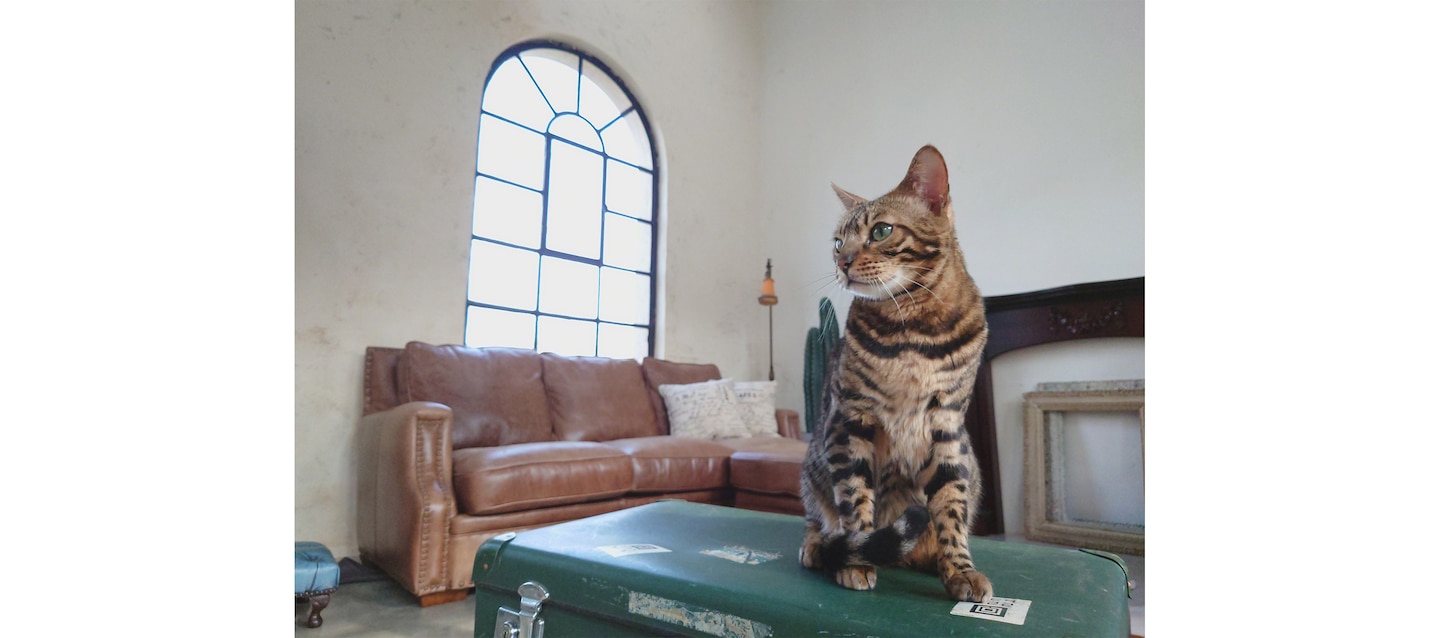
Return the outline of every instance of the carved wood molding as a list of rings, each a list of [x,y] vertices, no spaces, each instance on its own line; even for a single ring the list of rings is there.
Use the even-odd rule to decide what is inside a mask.
[[[1125,326],[1125,303],[1121,300],[1102,306],[1086,306],[1075,308],[1052,306],[1050,310],[1050,330],[1052,334],[1064,334],[1074,337],[1083,337],[1109,330],[1123,330]]]
[[[1051,342],[1104,337],[1144,336],[1144,278],[1073,285],[1022,294],[989,297],[985,299],[989,338],[984,356],[987,361],[1013,350]]]

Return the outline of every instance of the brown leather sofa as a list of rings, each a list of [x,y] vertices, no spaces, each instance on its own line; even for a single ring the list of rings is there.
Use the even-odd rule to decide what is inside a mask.
[[[670,436],[666,409],[657,388],[664,384],[685,384],[722,378],[717,366],[679,363],[650,358],[641,361],[565,356],[506,348],[470,348],[410,342],[405,348],[369,347],[365,355],[364,406],[359,435],[358,539],[362,560],[395,578],[425,606],[462,599],[471,586],[474,555],[482,542],[498,534],[541,527],[665,499],[678,499],[795,514],[804,513],[798,499],[799,469],[805,446],[797,412],[776,409],[777,436],[712,440]]]

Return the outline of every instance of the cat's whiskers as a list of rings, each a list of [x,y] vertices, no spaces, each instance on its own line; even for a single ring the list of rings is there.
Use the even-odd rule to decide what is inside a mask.
[[[903,272],[896,275],[895,279],[900,282],[901,289],[910,299],[912,305],[917,302],[909,290],[908,284],[913,283],[918,283],[916,280],[907,276]]]
[[[911,304],[913,305],[917,302],[908,288],[902,288],[902,290],[910,300]]]
[[[836,273],[833,270],[821,276],[805,282],[806,288],[811,288],[818,284],[823,284],[829,282],[833,282],[836,277]]]
[[[830,273],[810,281],[805,284],[805,291],[809,297],[829,296],[826,293],[833,287],[837,290],[843,290],[843,283],[837,273]]]
[[[825,325],[824,321],[821,321],[821,325],[819,325],[819,336],[824,337],[829,337],[828,325]],[[835,323],[835,336],[840,337],[840,323]]]
[[[923,289],[927,292],[932,295],[933,298],[940,299],[939,295],[937,294],[927,286],[926,286],[918,281],[913,282],[919,287]]]
[[[896,280],[892,278],[892,279],[880,282],[877,282],[882,290],[890,297],[896,308],[897,314],[901,320],[902,328],[906,324],[904,317],[903,311],[890,285]]]
[[[934,297],[938,299],[939,297],[935,292],[918,280],[918,278],[907,278],[911,284],[913,283],[929,292]],[[924,268],[916,266],[911,266],[905,265],[901,268],[909,268],[917,270],[921,270],[932,271],[937,270],[932,268]]]
[[[825,296],[826,291],[832,288],[840,289],[840,282],[834,278],[810,285],[806,293],[812,296]]]

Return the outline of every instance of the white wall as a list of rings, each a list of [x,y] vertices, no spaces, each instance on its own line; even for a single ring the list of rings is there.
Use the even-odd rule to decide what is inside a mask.
[[[354,431],[360,417],[363,352],[367,345],[402,346],[407,340],[462,343],[476,140],[482,84],[495,57],[515,42],[542,37],[567,40],[600,57],[625,79],[656,127],[665,187],[661,246],[664,324],[658,340],[662,355],[675,360],[714,362],[727,374],[757,379],[764,369],[764,317],[753,304],[765,256],[753,230],[761,226],[760,183],[755,151],[759,148],[759,36],[755,3],[646,1],[440,2],[417,3],[305,1],[296,4],[296,206],[295,429],[296,537],[326,542],[337,555],[356,555]]]
[[[1143,148],[1142,5],[1138,2],[737,2],[715,1],[349,2],[306,0],[296,4],[296,422],[296,537],[326,542],[339,556],[356,554],[354,430],[359,419],[363,348],[419,340],[455,344],[462,340],[476,130],[482,82],[496,55],[518,41],[547,36],[579,44],[603,59],[628,82],[656,127],[662,167],[661,355],[675,360],[715,362],[730,377],[758,379],[766,372],[766,313],[756,302],[766,256],[774,259],[781,304],[775,307],[775,362],[781,407],[800,409],[803,340],[829,271],[829,237],[839,210],[827,184],[832,180],[861,195],[876,196],[897,183],[912,153],[924,143],[936,143],[949,161],[961,239],[973,274],[987,296],[1143,274]]]
[[[776,357],[782,403],[804,405],[800,387],[805,329],[818,323],[816,305],[821,294],[830,296],[842,312],[849,300],[828,283],[832,231],[840,209],[829,182],[868,198],[885,193],[899,182],[914,152],[925,143],[936,144],[949,166],[959,239],[973,277],[985,295],[1012,294],[1068,284],[1143,276],[1143,6],[1138,2],[780,2],[764,4],[763,182],[778,289]]]
[[[996,295],[1144,275],[1143,5],[1139,2],[966,2],[776,2],[763,4],[764,52],[761,161],[770,255],[774,256],[780,305],[776,306],[776,362],[780,404],[802,408],[803,345],[807,328],[818,324],[817,299],[830,296],[843,320],[849,297],[829,283],[831,236],[841,207],[829,188],[830,181],[867,198],[885,193],[898,183],[916,149],[934,143],[945,156],[950,173],[958,236],[971,272],[984,295]],[[1020,532],[1021,395],[1043,381],[1143,378],[1143,339],[1129,345],[1077,343],[1078,357],[1054,359],[1021,351],[997,360],[997,428],[1007,532]],[[1001,388],[1000,374],[1009,380],[1009,357],[1025,358],[1025,367]]]

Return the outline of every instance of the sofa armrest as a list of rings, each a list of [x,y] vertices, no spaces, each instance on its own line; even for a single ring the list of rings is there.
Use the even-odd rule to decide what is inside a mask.
[[[802,428],[799,415],[797,411],[786,409],[776,409],[777,431],[783,436],[799,440],[804,440],[804,432]]]
[[[456,515],[452,466],[452,410],[446,405],[428,402],[411,402],[361,418],[358,498],[357,509],[361,557],[384,570],[417,596],[447,589],[447,544],[450,519]]]

